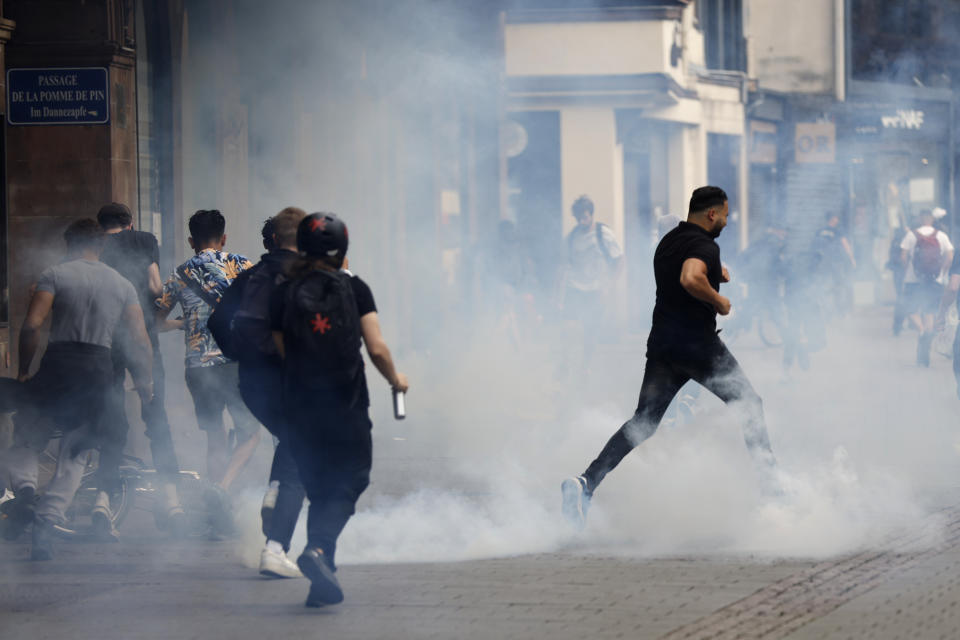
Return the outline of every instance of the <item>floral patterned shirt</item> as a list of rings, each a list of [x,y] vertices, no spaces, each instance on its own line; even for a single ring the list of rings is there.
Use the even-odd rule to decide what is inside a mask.
[[[206,324],[213,310],[182,278],[183,273],[218,300],[237,276],[243,271],[253,266],[247,258],[241,255],[205,249],[181,265],[165,282],[161,296],[156,302],[157,309],[168,312],[179,303],[183,312],[185,342],[186,346],[185,367],[202,367],[222,364],[229,361],[222,353]]]

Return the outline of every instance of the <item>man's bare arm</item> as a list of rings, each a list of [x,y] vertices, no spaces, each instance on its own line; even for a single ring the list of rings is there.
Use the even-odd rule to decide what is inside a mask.
[[[158,266],[155,261],[148,266],[148,288],[150,293],[155,297],[159,297],[162,295],[163,283],[161,279]]]
[[[690,295],[697,299],[713,306],[720,315],[725,315],[729,314],[731,306],[729,299],[719,294],[711,285],[707,276],[707,264],[699,258],[688,258],[683,262],[680,278],[680,284]]]
[[[40,330],[50,313],[54,297],[53,293],[46,291],[36,291],[32,295],[24,322],[21,328],[19,339],[19,356],[18,379],[23,380],[28,377],[30,368],[40,344]]]
[[[390,351],[383,339],[379,323],[377,312],[370,312],[361,317],[361,329],[364,343],[371,360],[377,369],[393,388],[406,392],[408,388],[408,382],[405,375],[396,371]]]

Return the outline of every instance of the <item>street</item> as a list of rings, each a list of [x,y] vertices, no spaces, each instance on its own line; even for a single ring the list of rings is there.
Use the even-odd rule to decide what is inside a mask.
[[[643,365],[642,336],[602,345],[589,377],[554,382],[549,342],[525,344],[518,353],[479,338],[463,355],[410,355],[405,363],[412,382],[406,422],[390,419],[389,392],[371,381],[376,449],[373,482],[341,539],[338,574],[347,597],[343,604],[318,610],[305,608],[306,580],[263,580],[255,570],[260,547],[258,507],[270,449],[262,444],[237,507],[243,535],[234,541],[171,540],[156,530],[148,512],[134,511],[115,545],[62,543],[52,563],[30,562],[27,542],[0,544],[0,626],[3,638],[215,638],[306,637],[338,638],[953,638],[960,627],[960,489],[957,478],[957,398],[949,359],[935,353],[929,370],[914,365],[916,332],[890,336],[890,307],[863,307],[830,328],[828,349],[813,355],[810,371],[782,372],[779,349],[763,348],[754,334],[730,344],[764,401],[770,435],[783,470],[784,497],[769,499],[758,493],[735,412],[705,393],[691,400],[691,412],[666,422],[650,441],[626,458],[597,491],[585,531],[571,531],[559,517],[559,480],[580,472],[633,409]],[[202,465],[202,452],[174,355],[167,355],[171,416],[181,416],[175,437],[184,467]],[[132,447],[143,447],[140,422],[131,431]],[[295,557],[305,541],[301,522],[291,555]]]

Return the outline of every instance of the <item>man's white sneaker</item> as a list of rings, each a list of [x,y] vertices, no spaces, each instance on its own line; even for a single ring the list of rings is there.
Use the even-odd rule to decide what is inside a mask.
[[[581,529],[585,526],[586,516],[589,507],[591,495],[587,490],[586,480],[582,475],[565,479],[561,484],[562,500],[562,512],[565,518],[577,529]]]
[[[259,574],[273,578],[299,578],[303,576],[296,564],[289,559],[285,554],[274,552],[265,547],[261,552],[259,568]]]

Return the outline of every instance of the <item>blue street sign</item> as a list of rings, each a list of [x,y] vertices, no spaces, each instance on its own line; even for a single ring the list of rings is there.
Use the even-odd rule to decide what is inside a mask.
[[[7,73],[7,117],[10,125],[51,125],[104,124],[109,122],[109,76],[106,68],[88,68],[9,69]]]

